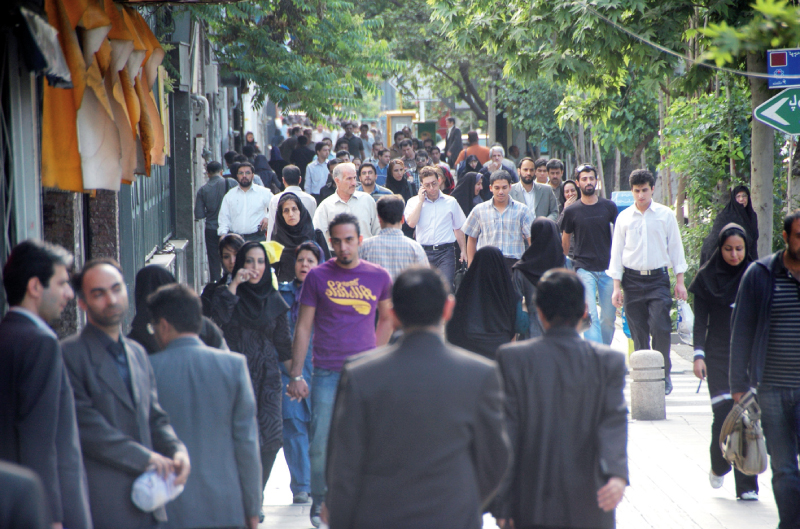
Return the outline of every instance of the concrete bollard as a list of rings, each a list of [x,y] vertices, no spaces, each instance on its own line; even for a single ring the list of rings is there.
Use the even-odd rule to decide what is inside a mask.
[[[631,377],[631,415],[634,420],[662,420],[666,419],[664,371],[664,361],[663,356],[660,352],[653,350],[640,350],[632,353],[630,357]]]

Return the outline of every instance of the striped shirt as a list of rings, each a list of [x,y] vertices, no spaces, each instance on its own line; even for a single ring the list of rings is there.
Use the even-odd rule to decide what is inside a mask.
[[[524,239],[530,239],[531,225],[535,217],[526,205],[509,198],[509,201],[504,211],[500,212],[494,205],[494,198],[475,206],[461,229],[467,236],[477,239],[477,249],[487,246],[494,246],[500,249],[504,256],[519,259],[525,251]]]
[[[786,269],[781,260],[774,284],[767,351],[761,384],[766,386],[788,388],[796,388],[800,387],[800,322],[800,284]]]
[[[377,236],[364,240],[359,249],[359,258],[380,266],[387,270],[394,281],[401,272],[413,265],[429,266],[427,256],[420,244],[404,235],[401,229],[393,228],[382,228]]]

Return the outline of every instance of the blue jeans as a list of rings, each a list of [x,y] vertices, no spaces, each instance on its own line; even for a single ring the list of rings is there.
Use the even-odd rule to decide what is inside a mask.
[[[291,476],[290,487],[293,495],[303,492],[310,492],[310,471],[308,422],[291,418],[283,420],[283,428],[284,454]]]
[[[309,453],[311,469],[311,497],[317,505],[324,501],[326,492],[326,484],[325,473],[326,467],[327,445],[340,373],[326,369],[314,368],[312,379],[311,409],[312,415],[310,429],[310,438]]]
[[[779,513],[780,522],[779,529],[800,529],[800,471],[798,467],[798,433],[800,433],[800,388],[790,389],[762,387],[758,388],[758,401],[762,411],[762,424],[773,477],[772,481],[773,491]]]
[[[613,279],[603,271],[599,272],[578,269],[577,273],[584,285],[587,308],[593,324],[584,334],[585,339],[594,342],[610,345],[613,338],[616,309],[612,304]],[[597,310],[598,299],[602,315],[599,318]]]

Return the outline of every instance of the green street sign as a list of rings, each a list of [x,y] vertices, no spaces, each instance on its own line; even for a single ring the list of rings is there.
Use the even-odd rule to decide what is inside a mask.
[[[800,135],[800,94],[800,88],[791,88],[782,91],[777,95],[771,98],[756,108],[754,112],[755,118],[771,127],[791,135]]]

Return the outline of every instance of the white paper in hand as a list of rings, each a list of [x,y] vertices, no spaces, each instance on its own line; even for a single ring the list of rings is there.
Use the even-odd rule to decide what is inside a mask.
[[[145,512],[152,512],[174,499],[181,494],[184,489],[183,485],[175,485],[174,481],[177,476],[173,473],[169,473],[165,481],[154,469],[147,471],[135,480],[132,489],[132,500],[135,506]]]

